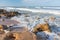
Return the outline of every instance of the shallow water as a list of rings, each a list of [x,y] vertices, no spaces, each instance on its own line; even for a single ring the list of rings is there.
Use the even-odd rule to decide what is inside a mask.
[[[42,13],[40,14],[40,13],[31,13],[31,14],[28,14],[26,13],[26,14],[23,14],[19,16],[16,16],[11,18],[12,20],[15,20],[20,22],[20,24],[18,24],[19,25],[19,27],[27,27],[29,31],[32,31],[33,29],[37,24],[39,24],[39,23],[44,23],[44,18],[45,20],[49,19],[50,16],[54,16],[56,18],[54,22],[51,21],[49,23],[51,27],[52,32],[50,33],[49,32],[43,32],[43,34],[41,34],[42,32],[38,33],[38,35],[40,34],[41,35],[44,37],[44,36],[47,37],[47,34],[49,36],[47,40],[54,40],[55,39],[55,40],[60,40],[59,36],[60,37],[60,16],[57,15],[49,14],[48,13],[44,14]],[[44,34],[44,35],[43,35]],[[56,38],[56,39],[55,38]]]

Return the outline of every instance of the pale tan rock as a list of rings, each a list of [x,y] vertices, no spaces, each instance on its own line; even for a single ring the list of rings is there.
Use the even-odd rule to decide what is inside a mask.
[[[24,28],[24,31],[22,31],[23,29],[20,31],[21,30],[16,31],[16,30],[8,33],[5,35],[4,40],[38,40],[35,38],[37,38],[35,34],[25,30]]]

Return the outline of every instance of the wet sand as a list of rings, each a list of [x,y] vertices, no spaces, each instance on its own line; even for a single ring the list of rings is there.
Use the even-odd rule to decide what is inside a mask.
[[[9,25],[7,26],[18,24],[19,22],[14,20],[6,19],[2,20],[4,19],[0,18],[0,25]]]

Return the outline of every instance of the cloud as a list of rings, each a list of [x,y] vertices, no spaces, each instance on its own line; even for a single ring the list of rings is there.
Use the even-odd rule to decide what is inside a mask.
[[[52,1],[50,0],[22,0],[22,4],[24,5],[28,4],[26,5],[31,5],[38,6],[48,4],[46,3]]]
[[[39,2],[48,2],[52,0],[23,0],[23,2],[29,3],[33,3],[32,2],[34,3]]]
[[[60,5],[60,0],[22,0],[22,5],[26,5],[30,6],[28,5],[37,6],[60,6],[59,3]]]

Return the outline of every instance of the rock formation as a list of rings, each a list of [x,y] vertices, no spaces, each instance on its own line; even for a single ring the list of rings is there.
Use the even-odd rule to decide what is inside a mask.
[[[37,40],[36,37],[36,35],[35,34],[30,32],[27,30],[26,31],[24,27],[23,29],[19,29],[9,32],[3,36],[3,40]],[[18,30],[20,31],[17,31]],[[23,31],[22,32],[22,30],[23,30]]]
[[[8,17],[12,17],[17,15],[21,15],[22,14],[14,11],[9,11],[9,12],[3,9],[0,9],[0,17],[4,16]]]
[[[49,29],[49,24],[47,23],[45,24],[37,24],[33,29],[34,34],[35,33],[43,31],[46,31],[51,32],[50,27]]]

